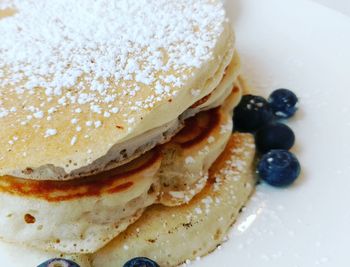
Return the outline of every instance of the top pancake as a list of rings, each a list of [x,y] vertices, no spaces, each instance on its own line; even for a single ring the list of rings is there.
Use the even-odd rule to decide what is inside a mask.
[[[112,147],[172,121],[197,101],[212,92],[220,82],[233,54],[233,34],[226,19],[224,9],[220,1],[200,0],[184,0],[174,1],[162,0],[144,1],[122,0],[73,0],[32,0],[20,1],[0,0],[0,78],[0,124],[2,128],[0,134],[0,175],[13,175],[18,177],[38,179],[62,179],[73,171],[88,165],[107,154]],[[31,169],[42,169],[32,177]]]

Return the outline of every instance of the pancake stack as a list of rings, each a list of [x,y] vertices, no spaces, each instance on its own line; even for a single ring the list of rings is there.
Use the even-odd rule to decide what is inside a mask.
[[[0,247],[10,255],[13,249],[26,251],[31,257],[17,261],[14,266],[38,265],[46,257],[61,256],[74,259],[82,266],[122,266],[125,261],[134,256],[145,256],[157,260],[161,266],[174,266],[188,259],[207,254],[219,244],[254,188],[254,179],[251,171],[254,149],[252,137],[246,134],[232,134],[232,112],[247,88],[240,75],[240,61],[234,46],[234,35],[220,1],[198,0],[185,1],[81,0],[39,0],[13,1],[1,0],[0,5],[0,124],[0,238],[4,243]],[[184,240],[193,240],[185,247]]]

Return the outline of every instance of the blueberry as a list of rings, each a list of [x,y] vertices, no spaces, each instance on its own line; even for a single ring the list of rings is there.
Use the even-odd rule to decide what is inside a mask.
[[[258,164],[258,172],[261,178],[269,184],[275,186],[280,187],[289,185],[293,183],[299,175],[301,170],[299,162],[294,154],[286,150],[271,150],[271,151],[263,155]]]
[[[235,108],[234,115],[234,124],[236,129],[243,132],[253,132],[268,123],[273,118],[273,114],[271,109],[267,101],[263,97],[251,95],[244,95],[239,105]]]
[[[152,260],[145,257],[137,257],[130,260],[123,265],[123,267],[159,267],[159,265],[155,262]]]
[[[263,127],[257,131],[255,138],[257,148],[259,152],[264,153],[268,152],[269,150],[276,149],[280,149],[289,150],[294,144],[295,140],[295,136],[293,132],[287,125],[280,123],[272,123]]]
[[[297,109],[298,98],[297,97],[293,92],[287,89],[278,89],[271,93],[269,97],[268,101],[273,112],[276,117],[283,118],[288,118],[293,116]]]
[[[58,258],[53,258],[55,259],[51,259],[43,263],[36,267],[81,267],[78,264],[72,261],[66,259]]]

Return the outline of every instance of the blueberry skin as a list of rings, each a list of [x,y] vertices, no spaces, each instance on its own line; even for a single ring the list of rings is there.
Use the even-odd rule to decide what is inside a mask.
[[[273,111],[274,115],[279,118],[289,118],[293,116],[297,110],[298,97],[291,91],[287,89],[278,89],[271,93],[268,99],[270,106]]]
[[[269,150],[276,149],[280,149],[289,150],[294,144],[295,140],[295,136],[291,128],[284,124],[280,123],[272,123],[263,127],[257,131],[255,138],[256,146],[259,152],[264,153],[268,152]]]
[[[234,123],[235,129],[244,132],[253,132],[257,130],[272,120],[273,116],[272,110],[267,101],[261,96],[248,95],[243,96],[241,101],[235,109],[234,112]]]
[[[288,151],[284,150],[271,150],[271,151],[263,155],[258,164],[258,172],[261,178],[262,179],[272,186],[281,187],[287,186],[293,183],[299,175],[301,170],[300,164],[295,155]]]
[[[159,265],[157,263],[150,259],[145,257],[137,257],[130,260],[123,265],[123,267],[159,267]]]
[[[55,259],[51,259],[37,266],[38,267],[54,267],[58,266],[63,267],[81,267],[78,264],[72,261],[66,259],[58,258],[53,258]]]

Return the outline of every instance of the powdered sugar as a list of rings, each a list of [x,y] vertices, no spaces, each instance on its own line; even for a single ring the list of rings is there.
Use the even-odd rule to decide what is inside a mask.
[[[8,143],[14,134],[18,134],[21,142],[11,147],[12,158],[27,150],[29,159],[34,152],[39,163],[40,156],[63,166],[67,166],[50,150],[38,150],[39,145],[46,146],[51,142],[62,141],[62,150],[67,155],[77,157],[80,161],[80,145],[87,144],[86,149],[93,148],[92,158],[100,157],[114,141],[125,139],[143,122],[148,130],[150,124],[147,115],[154,109],[165,104],[176,106],[176,96],[182,97],[181,88],[191,89],[192,84],[197,91],[207,89],[194,84],[198,81],[193,77],[200,69],[214,71],[210,63],[214,62],[219,64],[225,49],[222,44],[223,39],[227,41],[230,29],[226,28],[224,9],[220,0],[181,0],[177,1],[159,0],[50,0],[2,0],[0,9],[7,8],[13,9],[7,17],[0,17],[0,121],[7,130],[2,138],[6,152],[9,148]],[[102,147],[100,151],[87,142],[89,137],[97,143],[103,143],[98,137],[102,131],[109,132],[113,139],[109,144]],[[83,159],[73,166],[85,164]],[[74,167],[69,165],[66,170]],[[192,96],[189,89],[188,96]],[[69,146],[75,144],[74,148]]]
[[[45,133],[45,137],[53,136],[57,134],[57,130],[55,129],[47,129]]]
[[[75,135],[71,140],[70,144],[73,146],[77,141],[77,137]]]
[[[210,49],[215,46],[217,38],[222,33],[225,16],[221,3],[207,0],[178,1],[156,0],[152,1],[140,0],[136,1],[130,0],[79,0],[75,1],[65,0],[30,0],[26,1],[6,0],[2,4],[2,8],[11,6],[18,12],[13,16],[0,19],[0,53],[1,57],[0,68],[0,87],[9,88],[23,101],[21,94],[25,93],[37,97],[39,92],[43,92],[45,102],[55,101],[56,108],[70,104],[90,104],[90,112],[101,113],[109,118],[109,112],[116,113],[120,109],[114,106],[109,110],[103,110],[97,103],[104,102],[113,102],[122,94],[135,95],[140,88],[138,84],[154,85],[154,92],[158,97],[153,97],[151,102],[160,101],[164,96],[173,94],[169,88],[181,85],[187,76],[179,76],[185,68],[198,68],[211,57]],[[155,72],[175,70],[174,74],[162,76],[156,80]],[[0,106],[0,118],[11,114],[2,102]],[[45,104],[43,110],[34,114],[34,118],[42,118],[47,111]],[[82,109],[76,108],[74,113],[81,113]],[[118,85],[122,86],[123,90],[116,90]],[[136,80],[132,83],[118,82]],[[86,84],[90,84],[87,89]]]
[[[187,164],[191,164],[195,163],[195,161],[193,157],[189,156],[187,158],[186,156],[185,163]]]

